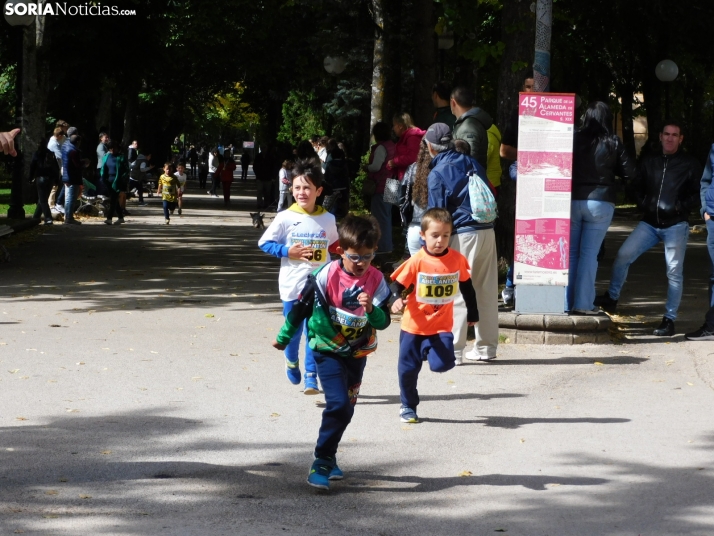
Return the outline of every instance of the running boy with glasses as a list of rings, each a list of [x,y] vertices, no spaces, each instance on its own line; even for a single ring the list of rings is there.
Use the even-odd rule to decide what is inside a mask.
[[[472,285],[468,260],[459,252],[448,248],[452,230],[452,219],[448,210],[441,208],[432,208],[422,215],[420,236],[426,245],[391,274],[393,298],[391,313],[399,313],[406,308],[402,320],[398,366],[401,405],[400,416],[402,422],[419,423],[416,409],[419,402],[417,382],[423,361],[428,361],[431,370],[435,372],[445,372],[455,367],[455,360],[452,329],[453,325],[453,303],[459,292],[463,295],[467,310],[468,325],[474,325],[479,319],[475,291]],[[415,289],[406,299],[401,296],[413,284]]]
[[[339,246],[336,250],[342,257],[318,269],[308,276],[299,300],[287,315],[286,321],[272,345],[277,349],[284,350],[304,321],[308,318],[308,336],[325,396],[325,408],[314,454],[315,458],[310,470],[307,481],[312,487],[329,490],[329,481],[343,479],[343,474],[336,462],[336,452],[343,433],[351,421],[360,388],[367,355],[375,351],[377,346],[376,330],[386,329],[390,324],[388,305],[390,291],[382,273],[370,265],[374,257],[380,233],[378,224],[374,218],[348,215],[339,226]]]

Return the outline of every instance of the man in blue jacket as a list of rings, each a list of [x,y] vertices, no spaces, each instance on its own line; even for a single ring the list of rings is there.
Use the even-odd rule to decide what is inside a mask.
[[[710,307],[705,316],[705,323],[699,330],[684,335],[688,340],[697,341],[714,341],[714,218],[714,182],[712,178],[714,166],[714,145],[713,143],[700,183],[701,214],[705,221],[707,229],[707,245],[710,256],[711,262],[710,282],[709,287],[709,303]]]
[[[476,291],[479,313],[479,322],[475,327],[476,342],[472,351],[464,353],[467,334],[467,310],[462,296],[454,302],[454,326],[453,330],[456,365],[461,364],[463,358],[476,361],[488,361],[496,358],[498,343],[498,281],[496,244],[493,223],[479,223],[473,219],[469,191],[469,172],[474,172],[488,184],[484,168],[464,149],[467,154],[461,153],[453,147],[449,126],[443,123],[434,123],[427,131],[424,137],[430,152],[434,158],[430,165],[432,169],[428,177],[428,208],[439,207],[448,209],[453,219],[454,230],[449,247],[462,253],[467,259],[471,268],[471,278]]]

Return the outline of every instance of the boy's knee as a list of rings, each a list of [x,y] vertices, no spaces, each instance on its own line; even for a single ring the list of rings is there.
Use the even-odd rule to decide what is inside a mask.
[[[430,362],[430,371],[438,373],[442,373],[452,369],[455,367],[455,360],[448,361],[438,360],[438,362]]]

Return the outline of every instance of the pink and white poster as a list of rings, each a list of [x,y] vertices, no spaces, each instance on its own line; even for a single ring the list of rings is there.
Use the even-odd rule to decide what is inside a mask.
[[[575,119],[575,95],[551,93],[519,93],[518,175],[517,182],[514,275],[516,284],[567,286],[568,275],[573,134]]]

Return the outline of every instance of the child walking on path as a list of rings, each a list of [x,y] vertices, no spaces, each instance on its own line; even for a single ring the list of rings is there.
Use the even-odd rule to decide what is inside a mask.
[[[388,307],[390,292],[382,273],[370,266],[379,238],[379,226],[373,218],[348,215],[340,225],[338,251],[342,258],[315,270],[308,278],[300,294],[300,299],[291,310],[273,345],[276,349],[284,349],[306,319],[308,319],[308,335],[325,396],[325,407],[314,454],[315,458],[308,475],[308,483],[316,488],[329,489],[329,481],[343,479],[343,474],[337,464],[336,454],[339,443],[352,418],[366,363],[366,356],[375,351],[377,344],[376,330],[386,329],[391,323]]]
[[[169,162],[166,162],[163,169],[165,173],[160,177],[156,195],[162,194],[163,208],[166,224],[170,224],[170,214],[173,214],[177,204],[178,194],[180,187],[180,181],[173,175],[174,171],[173,163]]]
[[[180,185],[177,196],[178,210],[178,214],[181,215],[182,213],[183,197],[187,180],[186,165],[184,161],[180,160],[177,166],[177,171],[173,174],[178,180]]]
[[[422,217],[420,234],[426,245],[395,270],[391,277],[394,300],[391,311],[397,313],[405,309],[401,327],[398,369],[401,402],[400,417],[402,422],[419,423],[416,409],[419,403],[417,380],[423,361],[428,361],[431,370],[435,372],[446,372],[455,366],[453,335],[453,303],[460,290],[467,307],[467,320],[470,326],[477,323],[479,319],[475,292],[470,277],[470,268],[465,257],[457,251],[448,248],[452,230],[452,221],[449,211],[441,208],[434,208],[425,212]],[[400,296],[413,284],[414,292],[404,299]]]
[[[290,189],[292,181],[292,174],[291,170],[294,164],[289,160],[285,160],[279,172],[279,198],[277,212],[287,209],[290,204],[290,197],[291,199]]]
[[[265,252],[281,259],[281,266],[279,274],[279,290],[285,318],[297,302],[302,288],[311,272],[316,268],[323,266],[330,260],[329,249],[337,244],[338,237],[335,218],[320,206],[316,206],[317,197],[322,193],[322,172],[319,162],[311,160],[302,160],[297,162],[293,171],[292,188],[296,202],[288,209],[278,213],[257,244]],[[285,346],[286,375],[292,384],[299,385],[301,381],[299,358],[300,335],[298,334]],[[306,321],[304,331],[306,335],[304,389],[304,393],[308,395],[319,394],[317,378],[317,366],[307,338],[308,329]]]

